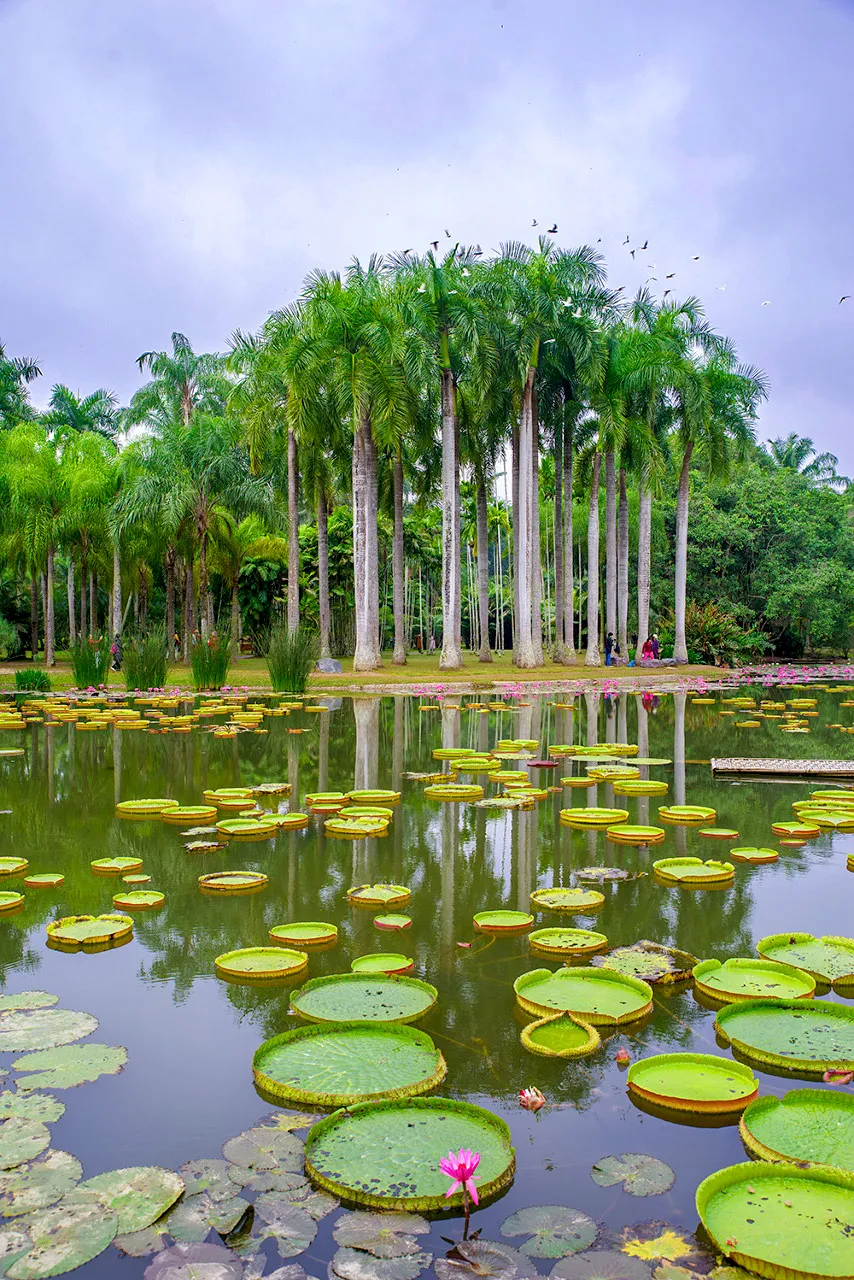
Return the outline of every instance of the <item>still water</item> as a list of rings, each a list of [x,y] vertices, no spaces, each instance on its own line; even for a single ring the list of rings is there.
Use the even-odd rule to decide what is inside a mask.
[[[526,908],[535,887],[572,884],[573,869],[596,863],[645,871],[656,858],[684,854],[723,858],[730,845],[668,826],[664,844],[651,850],[614,846],[602,833],[571,831],[557,821],[561,806],[624,805],[635,823],[656,823],[659,802],[715,806],[718,824],[739,830],[739,844],[778,847],[771,821],[792,818],[791,804],[822,784],[713,781],[708,761],[714,755],[854,757],[854,739],[830,725],[854,722],[841,691],[822,691],[806,736],[783,733],[775,719],[744,730],[716,704],[695,706],[690,694],[577,696],[571,713],[545,694],[512,711],[481,713],[464,709],[477,698],[447,699],[439,710],[420,711],[418,697],[329,700],[329,713],[265,720],[269,733],[220,740],[200,729],[183,736],[39,726],[0,735],[0,747],[25,746],[24,757],[0,759],[0,854],[26,856],[31,872],[62,872],[66,882],[57,890],[28,890],[21,913],[0,920],[0,978],[4,992],[35,988],[57,993],[64,1008],[87,1010],[100,1020],[95,1040],[128,1048],[128,1062],[122,1073],[59,1092],[68,1110],[52,1127],[52,1145],[81,1159],[85,1177],[132,1164],[177,1167],[189,1159],[219,1155],[223,1142],[271,1111],[254,1089],[250,1060],[262,1040],[294,1025],[287,985],[259,988],[226,984],[214,975],[214,957],[232,948],[265,944],[269,927],[293,920],[326,920],[340,928],[337,948],[310,956],[308,976],[347,971],[354,956],[395,949],[415,957],[414,972],[439,988],[438,1005],[421,1024],[446,1056],[449,1074],[437,1093],[472,1100],[502,1115],[511,1126],[517,1159],[516,1179],[502,1199],[478,1212],[472,1223],[491,1239],[514,1209],[537,1204],[572,1204],[613,1229],[652,1218],[695,1231],[694,1188],[709,1172],[745,1158],[735,1125],[697,1129],[649,1116],[632,1104],[614,1053],[626,1046],[634,1059],[660,1051],[716,1052],[713,1017],[689,992],[668,995],[657,989],[650,1019],[604,1038],[599,1052],[574,1062],[552,1062],[524,1051],[518,1033],[529,1017],[514,1012],[514,978],[551,962],[530,956],[525,936],[478,940],[470,951],[455,944],[473,939],[472,915],[483,908]],[[539,915],[538,927],[567,923],[602,931],[614,947],[649,938],[707,958],[750,957],[759,936],[789,930],[851,935],[854,876],[845,869],[854,835],[827,833],[765,867],[737,865],[734,886],[716,891],[665,887],[649,877],[605,887],[606,905],[592,916]],[[504,737],[539,739],[543,756],[551,743],[634,742],[643,754],[673,761],[648,773],[670,784],[667,798],[614,800],[610,787],[551,795],[529,812],[503,813],[430,801],[406,772],[437,769],[431,751],[442,744],[488,748]],[[279,807],[297,811],[307,791],[389,786],[404,792],[385,839],[352,842],[325,837],[322,818],[270,841],[195,856],[185,852],[178,827],[117,820],[113,808],[119,800],[162,795],[199,805],[203,789],[276,781],[289,780],[293,792]],[[45,924],[62,915],[109,911],[119,882],[90,873],[92,858],[137,855],[167,901],[159,910],[136,914],[133,943],[97,954],[64,954],[46,948]],[[589,1169],[602,1155],[647,1152],[671,1164],[677,1180],[666,1194],[643,1200],[593,1183]],[[408,884],[413,925],[407,933],[378,934],[370,913],[347,907],[346,889],[370,880]],[[248,897],[206,897],[198,889],[199,874],[229,868],[262,870],[270,879],[264,892]],[[125,1258],[111,1248],[76,1273],[86,1277],[140,1277],[149,1259]],[[318,1277],[334,1251],[334,1214],[324,1220],[302,1265]],[[518,1089],[537,1085],[552,1105],[537,1117],[519,1109]],[[444,1222],[418,1244],[440,1256],[457,1224]],[[762,1093],[784,1094],[793,1082],[758,1072]],[[740,690],[782,701],[791,690]],[[557,780],[565,768],[547,774],[531,771],[541,786]]]

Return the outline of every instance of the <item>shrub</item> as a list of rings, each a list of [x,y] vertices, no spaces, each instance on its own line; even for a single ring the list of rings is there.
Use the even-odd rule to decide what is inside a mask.
[[[231,662],[229,633],[225,632],[212,632],[208,638],[201,637],[191,648],[190,654],[194,688],[196,691],[220,689],[226,678]]]
[[[0,615],[0,660],[4,660],[20,651],[20,638],[17,628],[10,622]]]
[[[51,692],[51,684],[49,676],[44,669],[36,667],[17,669],[15,675],[15,686],[18,690],[42,692]]]
[[[108,637],[102,636],[96,638],[82,638],[76,641],[70,647],[70,659],[75,683],[78,688],[96,687],[107,683],[111,658],[111,645]]]
[[[689,600],[686,607],[686,635],[690,662],[713,663],[736,666],[756,660],[770,647],[767,638],[756,628],[746,629],[727,611],[712,603],[701,605]],[[674,636],[673,618],[671,614],[663,623],[660,634],[662,656],[671,656]]]
[[[166,683],[168,664],[166,632],[162,626],[147,633],[139,632],[131,635],[125,640],[123,648],[123,670],[127,688],[131,689],[144,690],[164,687]]]
[[[291,633],[285,625],[279,625],[273,629],[266,659],[273,690],[277,692],[303,693],[307,686],[309,675],[317,660],[318,645],[316,631],[301,625]]]

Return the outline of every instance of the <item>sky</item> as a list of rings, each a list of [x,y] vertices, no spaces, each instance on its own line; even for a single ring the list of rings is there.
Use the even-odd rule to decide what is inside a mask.
[[[166,349],[173,329],[187,334],[196,350],[226,350],[234,329],[255,330],[270,311],[292,301],[312,268],[344,268],[353,256],[409,248],[424,252],[435,237],[497,248],[502,241],[532,239],[556,221],[563,246],[595,243],[607,259],[610,285],[699,295],[714,326],[732,337],[743,360],[764,369],[772,389],[758,428],[761,439],[796,432],[839,455],[841,471],[854,476],[854,295],[854,249],[852,245],[854,0],[719,0],[706,6],[677,0],[556,0],[540,6],[521,0],[0,0],[0,162],[0,337],[9,353],[37,357],[43,371],[32,398],[42,405],[56,382],[85,394],[104,385],[126,403],[141,380],[134,360],[144,351]]]

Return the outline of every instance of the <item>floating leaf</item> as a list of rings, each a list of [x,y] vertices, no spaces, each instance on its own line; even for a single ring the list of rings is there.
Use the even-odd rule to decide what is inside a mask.
[[[488,1240],[460,1240],[445,1258],[435,1259],[434,1268],[438,1280],[471,1280],[475,1277],[485,1277],[489,1280],[532,1280],[538,1274],[535,1266],[529,1259],[507,1244]]]
[[[228,1200],[235,1196],[235,1184],[229,1175],[230,1166],[225,1159],[201,1159],[187,1162],[179,1169],[184,1182],[184,1192],[185,1200],[205,1192],[213,1200]]]
[[[19,1091],[75,1087],[83,1083],[93,1081],[103,1074],[117,1074],[127,1061],[127,1051],[124,1047],[90,1043],[85,1046],[72,1045],[31,1053],[14,1061],[13,1066],[16,1071],[35,1073],[18,1079],[16,1083]]]
[[[436,989],[420,979],[402,976],[378,974],[369,976],[351,973],[333,975],[312,979],[292,996],[292,1007],[308,1020],[318,1022],[360,1020],[399,1022],[404,1023],[418,1019],[432,1008],[438,996]]]
[[[573,873],[576,880],[583,883],[623,882],[638,878],[642,873],[631,872],[622,867],[600,866],[588,866],[577,869]]]
[[[639,978],[648,982],[672,983],[689,979],[693,968],[697,963],[697,958],[689,953],[646,940],[641,940],[630,946],[615,948],[607,956],[593,960],[594,965]]]
[[[26,1223],[33,1244],[31,1250],[6,1270],[10,1280],[39,1280],[73,1270],[98,1256],[115,1238],[117,1227],[117,1214],[96,1194],[76,1189],[53,1206],[35,1212],[27,1218]]]
[[[9,1091],[2,1091],[0,1095],[0,1119],[15,1117],[37,1120],[43,1123],[51,1123],[59,1119],[65,1112],[65,1104],[50,1094],[34,1093],[22,1095]]]
[[[319,1221],[339,1207],[341,1202],[335,1197],[326,1192],[313,1190],[306,1181],[305,1188],[283,1191],[286,1199],[304,1209],[315,1221]]]
[[[269,1170],[278,1166],[301,1172],[304,1155],[304,1144],[288,1132],[263,1126],[247,1130],[226,1142],[223,1148],[223,1154],[227,1160],[238,1166],[255,1170]]]
[[[634,1196],[643,1197],[661,1194],[670,1189],[676,1179],[671,1167],[654,1157],[640,1153],[624,1153],[618,1156],[605,1157],[592,1166],[591,1176],[598,1185],[606,1187],[622,1184],[625,1191]]]
[[[705,1255],[701,1254],[695,1241],[684,1236],[669,1223],[661,1221],[650,1221],[625,1228],[620,1235],[622,1251],[630,1257],[650,1262],[660,1260],[691,1266],[701,1264]]]
[[[165,1234],[153,1226],[140,1231],[123,1235],[117,1235],[113,1243],[119,1252],[127,1256],[142,1257],[155,1253],[164,1248]]]
[[[429,1233],[429,1224],[420,1215],[405,1213],[373,1213],[362,1211],[355,1211],[339,1219],[333,1230],[333,1237],[339,1245],[366,1251],[378,1257],[386,1258],[404,1256],[418,1251],[417,1236]]]
[[[50,1206],[71,1190],[82,1176],[82,1165],[73,1155],[60,1150],[48,1149],[35,1159],[6,1172],[0,1173],[0,1213],[6,1217],[12,1217]]]
[[[51,1139],[50,1130],[43,1124],[37,1121],[14,1116],[0,1123],[0,1169],[11,1169],[27,1161],[31,1161],[49,1146]]]
[[[221,1245],[197,1243],[178,1243],[156,1255],[144,1272],[144,1280],[215,1280],[241,1280],[243,1273],[243,1265],[233,1252]]]
[[[7,1226],[0,1231],[0,1273],[5,1275],[9,1266],[16,1260],[28,1252],[31,1247],[30,1237],[23,1229],[17,1226]]]
[[[165,1231],[179,1241],[192,1243],[205,1241],[211,1230],[210,1216],[214,1208],[214,1202],[204,1193],[179,1201],[169,1212],[162,1224]]]
[[[294,1193],[309,1188],[308,1179],[300,1173],[279,1167],[269,1170],[257,1171],[233,1165],[229,1167],[229,1176],[236,1185],[248,1191],[260,1192],[275,1191]]]
[[[740,1129],[742,1139],[751,1154],[765,1160],[818,1163],[854,1171],[854,1097],[848,1094],[816,1089],[798,1089],[788,1092],[783,1099],[767,1095],[750,1104],[742,1118]]]
[[[11,993],[0,995],[0,1011],[17,1010],[28,1010],[51,1007],[59,1002],[59,996],[43,991],[27,991],[18,993]]]
[[[275,1112],[263,1117],[256,1123],[260,1126],[267,1125],[287,1131],[294,1131],[311,1127],[318,1120],[318,1115],[311,1113],[299,1113]]]
[[[211,1202],[208,1220],[211,1226],[222,1236],[227,1235],[236,1228],[250,1207],[249,1202],[238,1196],[228,1200]]]
[[[80,1190],[88,1189],[102,1196],[118,1216],[117,1230],[124,1234],[143,1230],[159,1218],[181,1195],[184,1189],[183,1179],[173,1172],[164,1168],[136,1166],[108,1172],[92,1178],[81,1184]]]
[[[531,1239],[520,1247],[520,1251],[527,1256],[542,1258],[557,1258],[587,1250],[596,1238],[597,1228],[593,1219],[578,1209],[564,1206],[546,1205],[520,1209],[509,1217],[501,1225],[502,1234],[510,1236],[531,1235]]]
[[[332,1271],[344,1280],[415,1280],[429,1265],[432,1260],[432,1254],[419,1252],[404,1257],[386,1258],[376,1258],[354,1249],[339,1248],[333,1257],[331,1265]]]
[[[264,1223],[264,1236],[275,1238],[280,1257],[285,1258],[297,1256],[308,1248],[315,1236],[317,1228],[314,1220],[306,1211],[277,1193],[264,1193],[257,1198],[254,1205],[256,1221]]]
[[[89,1013],[40,1007],[31,1010],[9,1011],[0,1014],[0,1052],[19,1052],[49,1048],[69,1044],[90,1034],[98,1028],[98,1021]]]
[[[851,1070],[854,1066],[854,1009],[841,1004],[818,1000],[788,1000],[750,1000],[728,1005],[716,1016],[715,1030],[745,1056],[759,1063],[820,1074],[826,1070]]]
[[[650,1267],[637,1258],[633,1258],[614,1250],[598,1250],[567,1257],[558,1262],[550,1274],[558,1280],[650,1280]]]

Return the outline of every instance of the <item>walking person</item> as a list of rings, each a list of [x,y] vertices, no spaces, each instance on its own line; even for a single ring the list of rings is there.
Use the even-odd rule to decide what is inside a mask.
[[[654,633],[651,638],[653,654],[652,655],[655,661],[659,661],[659,640],[657,634]]]

